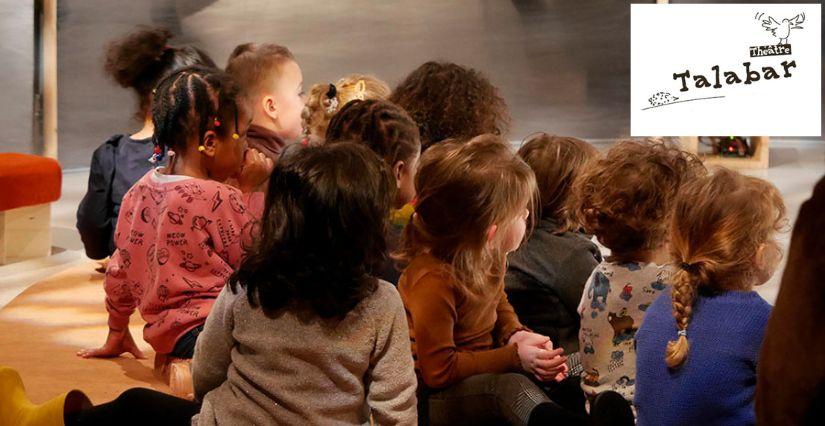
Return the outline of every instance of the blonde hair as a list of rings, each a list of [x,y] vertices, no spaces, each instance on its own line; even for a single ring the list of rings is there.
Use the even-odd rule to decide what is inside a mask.
[[[570,196],[573,184],[577,178],[582,172],[586,163],[599,155],[598,149],[579,138],[550,135],[542,132],[532,135],[526,139],[523,146],[518,150],[518,154],[531,168],[535,172],[541,203],[541,217],[553,219],[561,229],[579,229],[580,225],[575,224],[567,202]]]
[[[445,142],[434,146],[423,154],[415,182],[417,197],[414,215],[405,229],[405,237],[401,251],[396,257],[400,260],[408,262],[418,255],[427,253],[451,266],[450,272],[461,287],[470,294],[480,295],[492,286],[503,285],[503,277],[506,270],[506,254],[502,246],[509,229],[516,221],[526,205],[532,211],[537,194],[535,177],[529,166],[515,154],[503,139],[494,135],[480,135],[465,143]],[[493,224],[498,227],[492,244],[488,244],[488,231]]]
[[[784,202],[778,190],[770,183],[758,178],[745,176],[725,168],[718,168],[710,175],[697,179],[686,186],[677,201],[670,225],[670,255],[678,267],[672,277],[672,304],[679,335],[675,341],[668,341],[665,360],[669,368],[677,368],[685,362],[689,349],[689,343],[686,333],[697,293],[701,291],[709,293],[734,290],[748,290],[752,288],[755,274],[762,268],[772,268],[776,265],[765,265],[766,250],[774,250],[777,254],[781,253],[774,235],[786,226]]]
[[[349,102],[355,100],[379,99],[383,100],[388,98],[391,92],[389,86],[383,81],[373,76],[361,74],[353,74],[340,79],[334,84],[316,84],[310,89],[303,115],[305,136],[321,139],[325,137],[328,125],[333,116]]]

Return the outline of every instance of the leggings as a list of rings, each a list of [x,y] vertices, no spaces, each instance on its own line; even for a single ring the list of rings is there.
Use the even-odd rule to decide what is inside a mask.
[[[582,424],[585,420],[583,395],[574,377],[544,391],[527,376],[516,373],[505,374],[483,374],[472,376],[452,386],[442,390],[426,390],[421,383],[423,405],[420,414],[420,423],[435,425],[460,424],[488,425],[505,423],[513,425],[527,425],[535,408],[541,405],[545,413],[549,412],[554,419],[554,424]]]
[[[66,416],[65,426],[118,425],[138,425],[142,426],[159,424],[172,426],[176,425],[187,426],[191,425],[191,418],[200,411],[200,403],[179,398],[150,389],[140,388],[133,388],[124,392],[113,401],[74,413]]]

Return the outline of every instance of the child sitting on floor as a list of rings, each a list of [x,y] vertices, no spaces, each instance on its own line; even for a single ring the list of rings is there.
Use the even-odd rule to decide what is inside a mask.
[[[489,133],[502,136],[506,135],[510,124],[510,118],[507,106],[498,89],[479,71],[453,63],[429,61],[420,66],[406,77],[393,91],[389,100],[405,109],[418,125],[424,151],[432,145],[447,139],[454,139],[465,142],[478,135]]]
[[[390,94],[390,89],[386,83],[373,76],[358,74],[353,74],[340,79],[335,83],[313,85],[309,93],[303,116],[304,120],[304,139],[307,144],[318,144],[324,142],[328,126],[334,115],[350,102],[355,100],[386,99]]]
[[[300,139],[302,131],[302,112],[305,105],[302,70],[287,47],[266,43],[262,44],[246,43],[237,46],[231,54],[226,67],[226,72],[239,87],[240,95],[251,111],[252,121],[247,136],[249,146],[263,153],[275,163],[285,146]]]
[[[533,424],[584,424],[584,414],[567,410],[549,398],[530,378],[544,382],[562,381],[567,373],[562,348],[554,348],[549,338],[529,331],[519,321],[504,292],[504,277],[507,253],[516,249],[522,241],[536,188],[535,178],[530,168],[514,154],[501,138],[491,135],[482,135],[466,143],[441,143],[424,153],[416,180],[417,198],[416,211],[407,227],[401,258],[409,263],[401,277],[398,288],[406,309],[414,358],[419,379],[420,415],[432,424],[472,424],[502,422],[518,425]]]
[[[365,147],[351,143],[287,150],[271,175],[267,204],[257,245],[216,300],[198,342],[192,366],[197,401],[190,401],[140,387],[126,391],[113,401],[91,408],[77,391],[54,399],[47,407],[32,407],[25,399],[19,377],[13,370],[0,368],[0,413],[38,418],[66,416],[66,426],[135,424],[194,425],[236,424],[263,425],[270,424],[417,425],[415,377],[403,304],[395,288],[369,274],[381,261],[385,252],[384,231],[393,194],[393,181],[383,161]]]
[[[598,152],[593,146],[580,139],[539,133],[533,136],[519,149],[518,154],[532,169],[536,175],[541,205],[541,215],[534,220],[534,228],[527,241],[517,250],[508,256],[509,267],[505,279],[505,290],[510,301],[522,322],[538,333],[548,336],[556,345],[564,348],[566,353],[573,354],[579,350],[578,337],[580,321],[577,309],[586,282],[594,268],[602,260],[598,247],[579,231],[580,226],[574,223],[567,205],[573,182],[583,172],[586,162],[597,156]]]
[[[583,372],[581,387],[590,401],[599,393],[612,390],[621,394],[629,401],[633,401],[636,367],[635,334],[649,305],[666,287],[669,259],[666,243],[666,233],[676,197],[683,185],[705,171],[702,163],[694,156],[662,144],[648,141],[622,141],[613,146],[603,158],[590,163],[576,182],[571,200],[572,210],[588,234],[592,234],[612,252],[594,270],[587,281],[578,308],[581,320],[579,343]]]
[[[155,128],[155,159],[159,159],[168,148],[170,157],[168,166],[150,171],[127,192],[120,212],[115,238],[117,248],[108,267],[104,283],[109,330],[105,344],[101,348],[81,350],[78,355],[84,357],[115,357],[125,352],[142,357],[129,331],[129,318],[137,307],[146,324],[143,337],[160,357],[192,358],[196,340],[215,300],[229,277],[239,266],[246,247],[257,232],[256,221],[241,192],[220,182],[235,175],[244,192],[248,192],[266,177],[272,166],[271,161],[255,150],[246,151],[245,136],[250,113],[237,102],[232,85],[223,72],[211,68],[191,67],[170,75],[158,86],[153,105],[153,120]]]
[[[331,143],[350,141],[364,144],[380,156],[390,168],[395,179],[396,193],[392,206],[393,210],[391,217],[399,217],[398,211],[411,203],[415,195],[414,180],[421,149],[421,145],[417,126],[403,109],[388,101],[378,100],[356,100],[350,102],[334,116],[327,129],[326,142]],[[401,224],[391,221],[387,238],[389,254],[399,248],[401,236],[405,223]],[[394,262],[388,257],[379,276],[390,283],[397,284],[401,273]]]
[[[678,199],[670,226],[670,253],[677,268],[671,279],[672,284],[648,309],[643,323],[637,333],[637,380],[635,400],[639,425],[755,424],[754,398],[757,382],[757,365],[771,306],[751,289],[770,279],[781,257],[776,235],[786,224],[784,203],[777,189],[767,181],[719,168],[711,175],[690,184]]]
[[[154,166],[149,160],[153,155],[152,90],[167,76],[185,67],[196,65],[215,67],[214,61],[200,49],[191,46],[175,47],[168,45],[171,34],[168,30],[156,28],[144,28],[110,43],[106,51],[105,72],[122,87],[133,89],[138,98],[138,111],[136,115],[144,126],[138,131],[130,135],[116,134],[96,149],[92,157],[87,192],[81,201],[77,211],[77,228],[83,242],[87,256],[93,259],[103,259],[111,255],[115,249],[114,237],[115,227],[123,198],[126,192]]]

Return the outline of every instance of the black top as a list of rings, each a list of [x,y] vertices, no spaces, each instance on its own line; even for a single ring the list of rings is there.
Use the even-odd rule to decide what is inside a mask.
[[[78,208],[77,215],[77,225],[87,256],[93,259],[102,259],[112,254],[114,250],[114,230],[123,197],[130,187],[155,166],[149,161],[154,149],[151,138],[135,140],[125,135],[118,134],[113,136],[93,152],[89,176],[88,189]]]
[[[536,332],[550,337],[556,347],[562,346],[568,354],[578,351],[578,336],[580,321],[577,309],[586,282],[592,271],[601,261],[601,255],[598,247],[583,234],[572,232],[557,233],[558,225],[550,219],[541,219],[529,239],[517,250],[508,256],[509,266],[505,279],[505,291],[522,324]]]

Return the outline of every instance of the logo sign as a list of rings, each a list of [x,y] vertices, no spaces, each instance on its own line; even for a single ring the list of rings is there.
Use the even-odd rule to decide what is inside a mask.
[[[821,4],[632,4],[631,9],[631,135],[638,136],[738,135],[782,136],[821,136],[821,81],[822,63]]]

